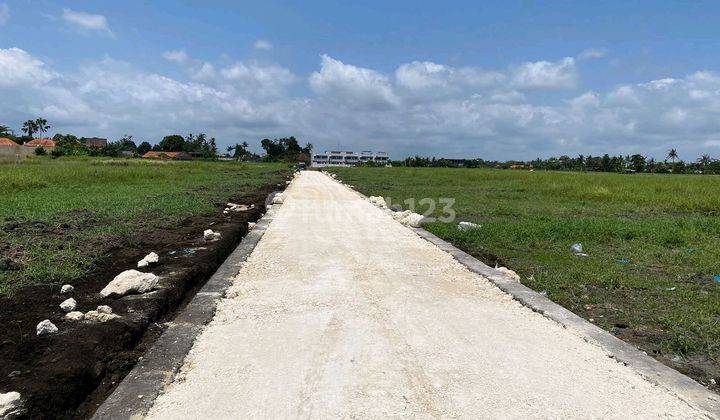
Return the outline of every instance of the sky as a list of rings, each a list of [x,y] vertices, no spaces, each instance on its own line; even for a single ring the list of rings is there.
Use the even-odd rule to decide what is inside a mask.
[[[640,154],[663,159],[670,148],[676,148],[681,158],[694,161],[703,152],[720,159],[720,1],[457,1],[439,2],[409,1],[271,1],[92,1],[0,0],[0,124],[19,130],[24,120],[44,117],[52,127],[50,131],[115,140],[126,134],[156,144],[164,135],[206,132],[222,147],[246,140],[258,152],[260,139],[294,135],[302,143],[312,143],[316,150],[384,150],[397,159],[412,155],[510,160],[563,155]]]

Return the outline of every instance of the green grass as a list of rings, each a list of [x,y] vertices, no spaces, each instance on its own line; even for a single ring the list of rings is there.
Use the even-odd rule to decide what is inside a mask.
[[[694,356],[710,360],[717,367],[720,360],[720,284],[712,280],[720,271],[720,177],[714,176],[536,172],[476,169],[420,168],[348,168],[335,170],[345,182],[367,195],[379,195],[406,208],[404,200],[449,197],[455,199],[456,222],[451,223],[429,222],[426,229],[487,262],[498,261],[518,272],[524,284],[538,291],[546,292],[549,298],[655,354]],[[459,219],[482,224],[480,229],[463,232],[456,230]],[[581,241],[589,257],[580,257],[572,255],[570,246]],[[439,205],[433,215],[443,215]],[[419,206],[418,213],[425,211],[428,206]]]
[[[291,172],[285,164],[242,164],[234,162],[175,162],[122,159],[65,159],[35,158],[12,164],[0,164],[0,263],[12,258],[14,270],[0,270],[0,296],[29,284],[57,284],[82,276],[93,264],[107,255],[88,249],[88,244],[98,244],[97,249],[102,251],[104,242],[121,241],[141,232],[143,228],[172,226],[189,216],[217,211],[217,205],[232,197],[252,192],[264,185],[279,183]]]

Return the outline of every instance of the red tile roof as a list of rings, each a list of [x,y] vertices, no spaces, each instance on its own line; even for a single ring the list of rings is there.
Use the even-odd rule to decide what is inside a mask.
[[[166,158],[174,159],[179,158],[184,159],[188,159],[191,157],[188,153],[184,152],[157,151],[149,151],[143,155],[142,158],[147,158],[168,159]]]
[[[54,148],[56,145],[55,141],[51,139],[47,138],[36,138],[24,144],[25,146],[34,148],[42,146],[44,148]]]
[[[8,138],[0,138],[0,147],[13,147],[18,146],[18,144]]]

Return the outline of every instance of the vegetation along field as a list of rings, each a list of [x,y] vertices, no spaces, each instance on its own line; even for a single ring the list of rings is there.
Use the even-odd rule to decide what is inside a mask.
[[[68,159],[33,158],[20,163],[0,165],[0,286],[0,298],[26,285],[58,285],[81,276],[97,261],[108,256],[107,250],[133,235],[142,235],[143,229],[169,227],[190,216],[217,211],[217,206],[232,197],[250,193],[265,185],[283,182],[289,172],[287,165],[267,163],[245,164],[234,162],[216,162],[144,161],[125,159]]]
[[[710,176],[509,171],[485,169],[410,168],[333,168],[344,181],[367,195],[380,195],[407,209],[406,199],[451,197],[455,199],[456,221],[451,223],[431,222],[426,229],[488,263],[506,266],[518,272],[524,284],[637,346],[664,362],[714,388],[720,379],[720,199],[720,177]],[[479,223],[481,228],[461,232],[456,228],[459,220]],[[574,243],[581,243],[587,256],[577,256],[570,250]],[[434,215],[443,215],[442,205],[438,205]],[[422,213],[427,207],[419,205],[415,211]]]

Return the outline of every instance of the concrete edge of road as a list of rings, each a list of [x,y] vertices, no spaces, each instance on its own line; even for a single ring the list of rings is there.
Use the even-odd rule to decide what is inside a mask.
[[[714,393],[692,379],[652,358],[632,345],[621,340],[615,336],[558,304],[507,275],[489,266],[426,230],[421,228],[409,228],[421,237],[449,254],[468,269],[490,281],[501,290],[526,307],[558,323],[564,327],[577,331],[584,340],[603,349],[608,356],[629,367],[642,377],[652,383],[665,388],[693,407],[705,411],[709,418],[720,418],[720,396]],[[366,196],[344,183],[339,183],[366,200]],[[393,210],[385,209],[390,215]]]
[[[471,271],[486,278],[521,304],[567,328],[571,328],[579,333],[584,340],[600,347],[612,358],[629,367],[648,381],[665,388],[690,405],[705,411],[712,417],[720,415],[720,397],[689,377],[661,363],[635,347],[552,301],[545,296],[531,289],[505,274],[483,263],[470,255],[422,228],[411,228],[421,237],[446,252]]]
[[[186,306],[174,319],[153,345],[112,393],[95,412],[92,419],[140,419],[150,410],[155,400],[172,380],[183,364],[184,360],[204,326],[212,320],[219,302],[232,283],[232,279],[239,273],[242,264],[254,250],[274,217],[280,205],[275,204],[257,221],[255,226],[249,231],[236,248]],[[269,194],[267,203],[271,203],[276,192]]]

